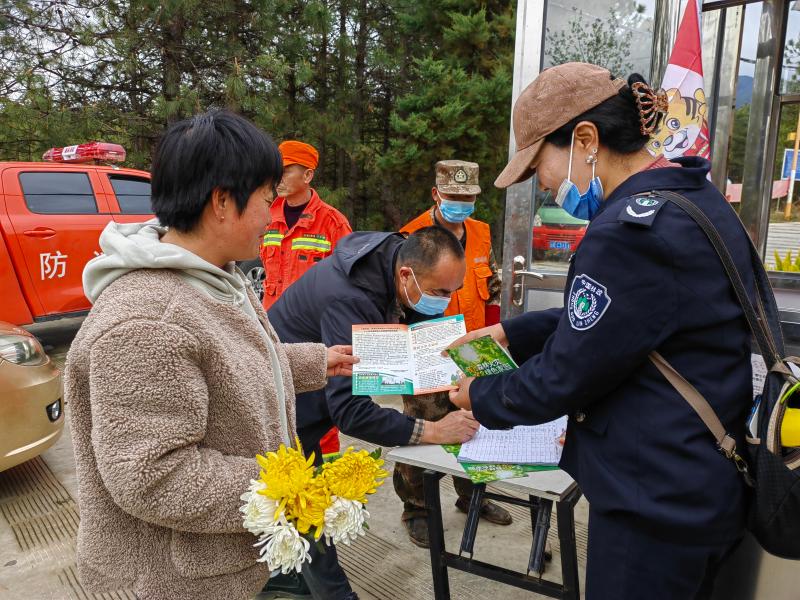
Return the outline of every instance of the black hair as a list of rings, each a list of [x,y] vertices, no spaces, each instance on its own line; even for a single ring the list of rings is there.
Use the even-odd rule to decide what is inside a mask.
[[[640,113],[631,86],[638,82],[647,83],[640,74],[634,73],[628,77],[627,86],[621,88],[617,94],[573,119],[558,129],[546,136],[545,141],[562,148],[570,145],[572,133],[579,122],[586,121],[592,122],[597,128],[601,142],[615,153],[622,154],[630,154],[641,150],[650,139],[650,135],[642,134],[641,127]]]
[[[410,267],[418,274],[426,272],[435,266],[443,256],[450,255],[462,260],[464,256],[464,250],[458,238],[448,230],[434,225],[422,228],[411,234],[403,243],[398,253],[397,264]]]
[[[270,136],[243,117],[224,110],[213,110],[189,119],[172,124],[163,135],[156,149],[151,171],[152,208],[162,225],[184,232],[190,232],[197,224],[215,188],[230,194],[240,214],[245,210],[249,198],[256,189],[268,183],[278,184],[282,176],[283,168],[281,154]]]

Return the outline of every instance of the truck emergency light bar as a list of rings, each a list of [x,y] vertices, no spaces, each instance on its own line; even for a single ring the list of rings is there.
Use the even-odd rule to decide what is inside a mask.
[[[95,161],[122,162],[126,157],[126,150],[120,145],[111,143],[97,142],[89,142],[83,144],[64,147],[62,148],[51,148],[43,154],[42,160],[51,162],[66,163],[83,163]]]

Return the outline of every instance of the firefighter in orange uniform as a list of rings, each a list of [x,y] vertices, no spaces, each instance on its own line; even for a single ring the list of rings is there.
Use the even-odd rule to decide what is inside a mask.
[[[468,332],[500,321],[500,282],[492,249],[489,224],[471,218],[477,196],[481,191],[479,184],[479,167],[476,163],[454,160],[447,160],[436,163],[436,185],[431,189],[434,205],[402,228],[401,232],[410,233],[427,226],[437,225],[450,231],[460,240],[466,255],[467,269],[463,288],[453,293],[445,315],[463,314]],[[422,485],[422,469],[397,463],[394,470],[394,485],[397,493],[404,503],[403,522],[411,541],[420,547],[428,547],[429,543]],[[457,408],[450,403],[447,391],[417,396],[403,396],[404,414],[435,421]],[[491,522],[504,525],[511,523],[511,515],[503,508],[485,500],[480,516]],[[463,512],[467,512],[472,489],[471,482],[462,478],[454,478],[454,485],[459,497],[455,506]]]
[[[267,311],[286,289],[315,264],[331,254],[338,240],[352,232],[349,222],[341,212],[322,201],[311,185],[319,160],[319,154],[312,145],[290,139],[280,144],[279,149],[283,157],[284,173],[277,190],[278,196],[271,208],[271,222],[264,237],[260,255],[265,271],[263,306]],[[320,442],[324,454],[339,452],[338,431],[334,427]]]

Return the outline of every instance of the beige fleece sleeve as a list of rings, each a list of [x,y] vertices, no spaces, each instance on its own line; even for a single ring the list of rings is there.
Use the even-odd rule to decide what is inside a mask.
[[[310,343],[295,343],[291,344],[281,344],[289,361],[296,393],[306,392],[324,388],[327,382],[327,350],[324,344]]]
[[[118,325],[95,342],[90,351],[90,396],[92,420],[92,442],[100,475],[111,496],[122,510],[140,519],[157,525],[189,532],[208,533],[237,533],[243,531],[239,510],[241,494],[259,471],[253,457],[230,456],[202,446],[208,415],[208,396],[205,377],[200,367],[197,339],[180,327],[160,322],[136,320]]]

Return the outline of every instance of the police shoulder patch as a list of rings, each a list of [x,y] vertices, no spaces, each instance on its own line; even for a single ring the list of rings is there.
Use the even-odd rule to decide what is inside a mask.
[[[651,227],[658,213],[666,202],[663,198],[649,194],[634,195],[626,199],[625,203],[618,216],[618,221],[629,223],[645,227]]]
[[[569,294],[567,312],[572,327],[579,331],[587,330],[594,326],[604,315],[611,303],[606,287],[585,274],[580,274],[573,279]]]

